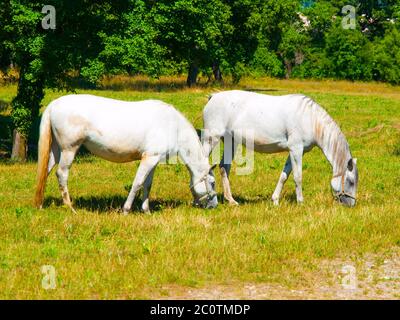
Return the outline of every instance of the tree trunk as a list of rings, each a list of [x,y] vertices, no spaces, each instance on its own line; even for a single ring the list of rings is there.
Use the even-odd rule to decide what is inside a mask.
[[[16,130],[18,129],[14,129],[13,134],[13,145],[12,150],[11,159],[17,161],[25,162],[27,158],[27,151],[28,149],[27,138],[23,135]]]
[[[188,76],[187,80],[187,84],[189,88],[190,87],[197,84],[198,68],[198,66],[197,65],[192,63],[189,68]]]
[[[44,96],[44,76],[41,72],[35,73],[33,79],[31,76],[32,71],[30,69],[30,57],[27,57],[21,65],[20,70],[17,94],[12,103],[11,117],[14,125],[13,138],[13,144],[11,158],[16,161],[26,161],[28,149],[28,137],[31,131],[33,122],[39,115],[40,104]]]
[[[218,62],[214,62],[213,66],[212,66],[214,77],[217,82],[222,82],[223,80],[222,75],[219,64]]]
[[[288,60],[285,60],[286,72],[285,78],[288,79],[290,78],[292,71],[292,62]]]

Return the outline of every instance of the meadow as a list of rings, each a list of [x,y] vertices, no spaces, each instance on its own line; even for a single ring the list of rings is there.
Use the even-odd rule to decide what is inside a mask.
[[[126,197],[138,164],[114,164],[86,154],[78,156],[70,172],[69,187],[77,214],[72,213],[62,205],[55,175],[51,175],[47,184],[45,208],[39,211],[33,207],[36,167],[34,159],[22,164],[0,159],[0,299],[63,299],[224,298],[378,298],[400,298],[400,87],[376,83],[356,83],[341,81],[314,81],[259,79],[243,79],[236,87],[276,95],[299,92],[308,95],[325,108],[341,127],[349,142],[353,156],[357,158],[360,178],[357,207],[350,209],[341,206],[334,201],[330,190],[331,168],[318,148],[305,155],[303,181],[305,204],[297,205],[292,177],[285,186],[280,205],[275,208],[270,199],[287,156],[283,154],[270,155],[256,154],[254,172],[247,176],[236,176],[234,165],[231,183],[234,197],[241,203],[237,208],[221,203],[216,210],[204,210],[191,207],[192,198],[189,188],[189,175],[184,165],[162,165],[157,168],[150,197],[151,215],[139,213],[140,201],[136,201],[134,212],[128,216],[120,216],[120,209]],[[174,105],[198,128],[202,127],[201,113],[210,93],[234,86],[201,86],[187,90],[181,78],[153,79],[120,77],[104,79],[103,90],[76,90],[82,92],[123,100],[160,99]],[[0,86],[0,134],[4,133],[9,114],[8,105],[16,92],[16,85]],[[358,289],[347,291],[340,285],[343,278],[342,267],[349,264],[357,269]],[[54,266],[56,273],[56,288],[47,290],[42,287],[43,274],[40,269],[44,265]],[[66,93],[47,91],[43,105]],[[217,190],[221,201],[222,187],[217,173]],[[0,149],[5,154],[5,143],[0,143]]]

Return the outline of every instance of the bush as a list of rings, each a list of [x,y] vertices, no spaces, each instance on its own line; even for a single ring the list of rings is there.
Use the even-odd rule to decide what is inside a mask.
[[[254,73],[261,76],[265,75],[273,77],[280,77],[284,75],[284,68],[283,64],[275,53],[270,51],[264,47],[259,47],[256,51],[254,55],[253,61],[251,63],[251,68]]]
[[[372,52],[372,48],[367,38],[362,33],[360,30],[343,29],[340,25],[336,25],[329,30],[326,36],[326,43],[325,54],[330,62],[328,65],[329,71],[336,77],[340,79],[357,80],[372,80],[372,62],[371,58]]]
[[[305,53],[304,62],[301,64],[294,67],[292,73],[292,77],[297,78],[305,79],[306,78],[320,79],[325,78],[330,78],[334,76],[330,72],[328,67],[329,63],[329,59],[326,57],[324,52],[319,50],[311,50]]]
[[[399,63],[400,59],[400,32],[394,27],[386,31],[384,38],[380,40],[375,42],[375,50],[373,60],[373,76],[375,80],[383,81],[387,81],[393,84],[400,84],[400,67]]]

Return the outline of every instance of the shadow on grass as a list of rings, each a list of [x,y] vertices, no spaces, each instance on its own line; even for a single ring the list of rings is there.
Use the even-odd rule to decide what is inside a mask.
[[[124,91],[128,90],[146,92],[174,92],[189,89],[186,82],[186,77],[165,76],[158,79],[154,79],[144,76],[137,76],[133,77],[127,76],[116,76],[112,77],[106,77],[97,89],[101,90]],[[247,88],[245,84],[237,84],[231,81],[233,79],[226,79],[222,82],[213,80],[203,74],[199,78],[197,84],[191,87],[191,89],[217,89],[220,91],[241,88],[248,91],[265,92],[281,91],[277,89],[263,88],[255,88],[251,87]]]
[[[174,81],[168,82],[164,81],[134,80],[135,81],[117,82],[112,82],[103,84],[99,89],[102,90],[123,91],[128,90],[132,91],[136,91],[165,92],[173,92],[185,89],[187,88],[186,82],[182,81]],[[200,84],[199,87],[203,87]]]
[[[283,91],[278,89],[261,88],[245,88],[246,91],[257,92],[276,92]]]
[[[102,90],[121,91],[125,91],[156,92],[175,92],[183,90],[188,89],[186,81],[182,81],[178,79],[165,81],[165,80],[128,79],[127,81],[114,81],[106,82],[96,89]],[[224,83],[214,82],[206,83],[208,82],[200,82],[191,88],[194,89],[199,89],[203,90],[210,89],[229,90],[237,88],[242,86],[233,84],[228,82]],[[255,92],[275,92],[282,91],[277,89],[261,88],[248,88],[244,86],[243,90]]]
[[[272,194],[260,194],[256,195],[253,195],[251,198],[247,197],[247,198],[237,195],[233,195],[233,198],[240,204],[238,205],[245,204],[256,204],[261,203],[268,202],[272,203]],[[285,202],[291,203],[292,204],[296,204],[297,200],[296,193],[292,192],[293,193],[289,193],[281,195],[280,199],[280,203]],[[222,194],[220,197],[219,195],[219,201],[224,198]],[[224,201],[225,204],[228,201]]]
[[[126,200],[127,196],[117,195],[112,196],[98,196],[80,197],[72,199],[73,205],[76,210],[83,209],[92,212],[98,212],[104,214],[111,212],[122,212],[122,208]],[[150,200],[150,209],[152,213],[161,211],[167,208],[173,209],[178,207],[184,204],[184,202],[179,200],[160,200],[156,199],[154,200]],[[63,207],[63,202],[60,195],[60,198],[54,197],[46,197],[44,204],[44,208],[48,207],[53,204],[59,207]],[[142,212],[141,207],[142,204],[141,195],[138,195],[133,204],[132,208],[131,213],[138,213]]]

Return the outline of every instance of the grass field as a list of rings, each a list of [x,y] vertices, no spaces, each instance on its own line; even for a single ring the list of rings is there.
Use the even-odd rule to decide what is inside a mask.
[[[135,207],[135,213],[123,217],[119,213],[138,164],[113,164],[91,156],[80,156],[74,163],[69,180],[70,192],[79,214],[75,215],[62,206],[55,175],[51,175],[47,185],[45,209],[38,211],[32,206],[36,168],[36,163],[16,164],[3,159],[0,164],[0,298],[10,299],[41,298],[48,299],[89,298],[221,298],[225,296],[232,298],[317,298],[368,297],[400,298],[400,93],[400,88],[381,84],[261,79],[246,79],[236,87],[271,94],[302,93],[309,95],[325,108],[340,125],[348,140],[354,157],[358,158],[360,180],[357,206],[353,209],[341,207],[333,201],[330,189],[331,168],[318,148],[305,156],[303,182],[305,204],[296,205],[293,179],[286,184],[280,206],[274,208],[270,199],[287,154],[269,155],[256,154],[254,173],[248,176],[231,176],[232,192],[242,205],[236,208],[221,203],[216,210],[209,211],[192,208],[188,173],[183,165],[159,166],[155,174],[151,197],[152,215],[138,213],[139,201]],[[197,128],[202,126],[201,113],[209,93],[226,87],[212,88],[201,86],[196,89],[183,89],[183,79],[163,79],[159,82],[142,79],[119,78],[105,80],[105,90],[79,91],[123,100],[160,99],[177,106]],[[359,289],[341,294],[341,267],[349,263],[356,268],[359,279]],[[6,123],[9,111],[7,106],[16,92],[16,86],[0,86],[0,120]],[[56,289],[46,290],[42,287],[42,265],[54,266],[56,273]],[[43,105],[65,93],[48,91]],[[217,189],[220,194],[222,189],[218,179]]]

